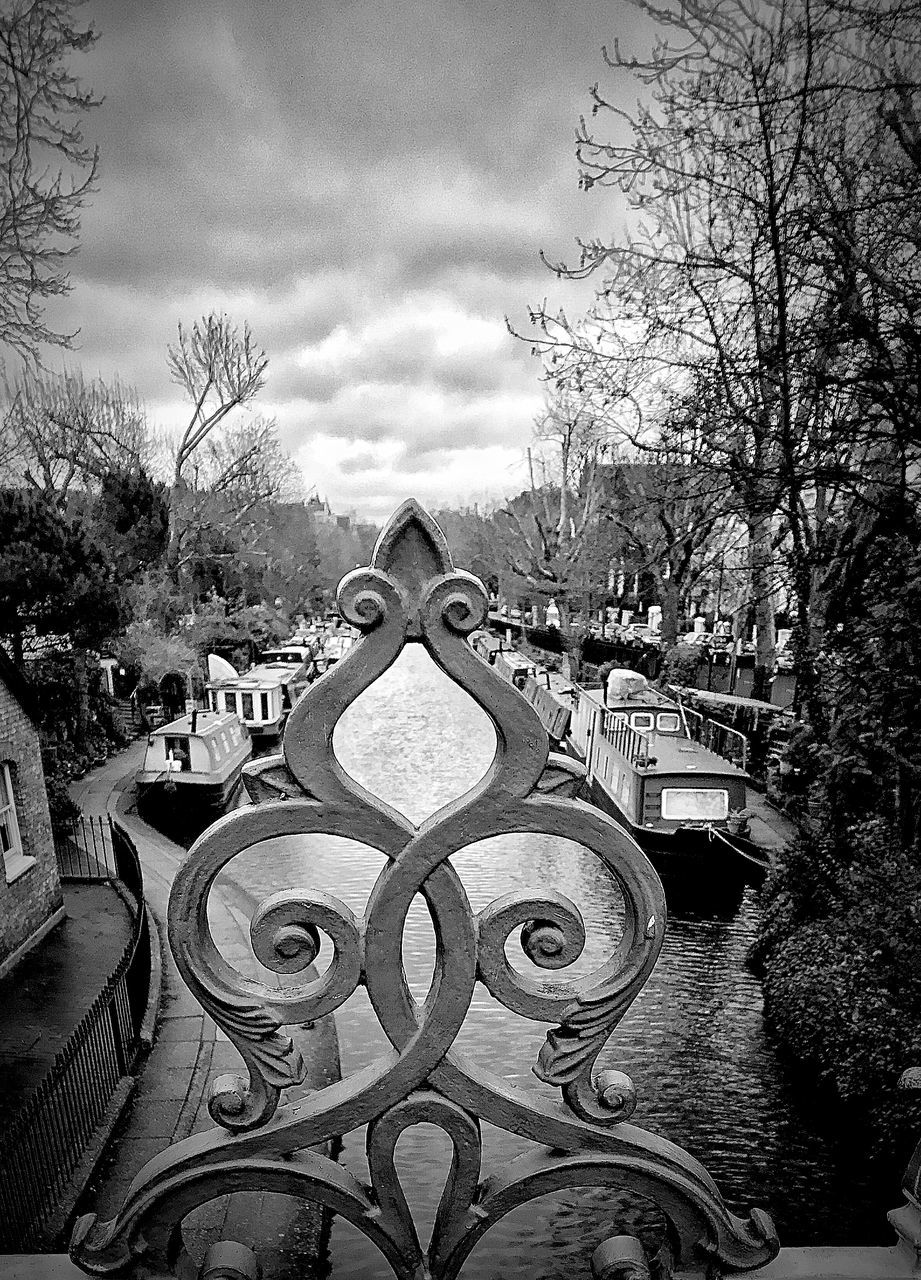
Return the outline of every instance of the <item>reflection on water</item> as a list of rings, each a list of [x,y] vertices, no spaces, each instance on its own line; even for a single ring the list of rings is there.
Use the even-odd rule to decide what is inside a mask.
[[[798,1092],[764,1032],[760,987],[743,962],[757,920],[753,890],[748,889],[729,911],[705,913],[670,900],[669,930],[657,969],[607,1046],[605,1061],[631,1073],[641,1092],[634,1122],[678,1142],[705,1162],[733,1210],[759,1205],[771,1211],[785,1244],[886,1242],[883,1207],[898,1203],[894,1185],[868,1188],[869,1176],[854,1153],[834,1145],[816,1112],[815,1100]],[[496,738],[483,710],[439,672],[421,647],[411,645],[388,673],[350,708],[336,729],[335,746],[344,767],[362,784],[417,822],[480,779],[492,759]],[[615,885],[597,858],[572,842],[532,835],[492,838],[452,858],[475,912],[509,889],[562,891],[579,905],[587,928],[587,949],[568,973],[587,973],[609,952],[619,933],[622,906]],[[655,1230],[657,1218],[637,1203],[618,1209],[609,1193],[572,1191],[516,1211],[489,1233],[465,1265],[464,1277],[549,1278],[586,1274],[592,1248],[606,1228]],[[266,842],[234,860],[233,878],[259,898],[286,886],[310,885],[333,892],[360,913],[384,860],[380,853],[342,838],[311,836]],[[472,1060],[514,1084],[543,1089],[530,1072],[547,1028],[509,1013],[479,986],[457,1044]],[[408,1196],[429,1226],[449,1161],[448,1141],[440,1131],[422,1125],[402,1136],[396,1156]],[[336,1015],[345,1074],[371,1061],[387,1043],[364,992],[359,990]],[[331,1273],[363,1280],[389,1274],[387,1265],[357,1231],[337,1219],[331,1241]],[[406,968],[416,998],[424,994],[431,976],[434,936],[424,903],[417,897],[407,919],[403,949]],[[484,1170],[526,1149],[527,1143],[486,1127]],[[344,1159],[363,1177],[362,1133],[346,1139]],[[548,976],[532,967],[508,944],[517,968]]]

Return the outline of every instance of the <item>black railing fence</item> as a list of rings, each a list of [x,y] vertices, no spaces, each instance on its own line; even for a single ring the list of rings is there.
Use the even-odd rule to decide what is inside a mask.
[[[33,1093],[0,1135],[0,1252],[24,1252],[52,1246],[47,1225],[107,1111],[121,1081],[133,1072],[141,1049],[141,1029],[147,1004],[151,974],[150,940],[139,857],[129,835],[112,819],[81,817],[54,832],[62,881],[119,881],[135,901],[132,933],[110,976]]]

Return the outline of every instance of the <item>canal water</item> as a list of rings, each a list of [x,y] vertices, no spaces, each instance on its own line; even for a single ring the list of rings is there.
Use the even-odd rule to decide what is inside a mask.
[[[669,896],[669,931],[656,971],[609,1042],[603,1062],[629,1072],[641,1098],[633,1122],[676,1141],[705,1163],[734,1212],[760,1205],[772,1214],[784,1245],[887,1243],[884,1209],[900,1204],[896,1174],[888,1182],[870,1170],[852,1134],[827,1113],[808,1086],[800,1084],[764,1029],[760,986],[744,963],[757,923],[756,893],[748,888],[715,905],[699,895],[694,904]],[[352,705],[337,727],[334,742],[342,765],[363,785],[417,822],[479,780],[492,758],[496,738],[485,712],[437,669],[420,646],[409,646],[392,669]],[[588,1258],[605,1222],[610,1229],[656,1234],[657,1217],[643,1202],[611,1202],[609,1192],[575,1190],[527,1205],[498,1224],[476,1247],[462,1274],[470,1280],[558,1280],[588,1273]],[[587,944],[580,961],[554,978],[594,969],[618,937],[623,908],[614,883],[595,856],[571,842],[536,836],[495,839],[464,850],[452,859],[475,911],[508,890],[556,888],[578,903],[586,924]],[[383,861],[382,855],[354,841],[320,836],[267,841],[234,859],[232,878],[257,899],[286,887],[310,886],[334,892],[360,914]],[[506,1011],[479,986],[457,1047],[511,1082],[542,1089],[530,1071],[548,1028]],[[401,1137],[396,1158],[405,1189],[427,1235],[451,1156],[447,1139],[438,1129],[420,1125]],[[362,989],[336,1015],[344,1075],[371,1061],[387,1043]],[[332,1231],[329,1265],[333,1276],[372,1280],[390,1273],[385,1261],[357,1230],[337,1218]],[[431,976],[435,937],[420,898],[410,912],[404,937],[404,962],[415,996],[423,996]],[[524,1141],[490,1129],[484,1135],[484,1172],[528,1147]],[[362,1177],[366,1174],[362,1133],[347,1137],[342,1158]],[[515,950],[513,933],[508,955],[520,970],[546,977]]]

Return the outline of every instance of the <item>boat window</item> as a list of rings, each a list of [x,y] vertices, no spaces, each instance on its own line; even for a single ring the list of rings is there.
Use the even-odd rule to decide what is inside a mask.
[[[659,713],[657,716],[657,728],[659,732],[670,733],[677,732],[680,728],[680,717],[675,713]]]
[[[644,731],[653,729],[655,724],[655,717],[650,713],[641,713],[637,712],[632,714],[630,718],[630,724],[633,729]]]
[[[269,712],[269,698],[267,692],[262,692],[260,696],[261,702],[261,713],[263,721],[268,721],[270,717]]]
[[[246,692],[241,693],[242,705],[242,718],[245,720],[254,720],[254,705],[252,693]]]
[[[225,710],[232,713],[236,713],[236,695],[232,692],[224,692],[224,698]]]
[[[180,736],[167,736],[165,742],[167,766],[170,772],[191,772],[190,748],[188,738]]]
[[[217,692],[212,690],[210,693],[210,703],[212,711],[217,712],[218,710],[218,697]]]
[[[661,794],[661,813],[663,818],[673,820],[720,820],[727,818],[729,806],[728,790],[716,788],[664,788]]]

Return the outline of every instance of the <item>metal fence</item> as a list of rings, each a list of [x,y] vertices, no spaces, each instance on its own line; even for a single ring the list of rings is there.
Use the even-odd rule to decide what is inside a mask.
[[[122,1079],[134,1071],[140,1048],[140,1032],[147,1004],[151,971],[150,939],[144,906],[141,868],[134,845],[127,833],[110,819],[81,818],[54,834],[63,880],[121,881],[136,901],[131,935],[112,973],[32,1095],[0,1136],[0,1252],[20,1252],[49,1246],[45,1227],[101,1122]]]
[[[55,848],[60,876],[65,881],[86,882],[119,880],[130,891],[139,904],[143,899],[143,888],[139,861],[132,841],[125,831],[108,816],[81,815],[69,822],[56,824],[53,830]]]

